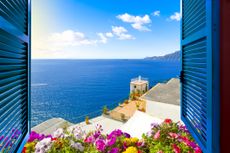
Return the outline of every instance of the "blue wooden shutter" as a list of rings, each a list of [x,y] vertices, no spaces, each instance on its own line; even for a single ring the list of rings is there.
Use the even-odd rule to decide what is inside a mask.
[[[27,0],[1,0],[0,3],[0,152],[12,152],[21,151],[22,148],[30,129],[30,63],[30,2]]]
[[[204,152],[209,153],[219,152],[218,131],[219,122],[218,115],[219,106],[218,95],[218,46],[218,38],[216,34],[218,30],[216,11],[218,8],[217,0],[182,0],[182,11],[181,34],[181,55],[182,59],[181,84],[181,115],[182,119]]]

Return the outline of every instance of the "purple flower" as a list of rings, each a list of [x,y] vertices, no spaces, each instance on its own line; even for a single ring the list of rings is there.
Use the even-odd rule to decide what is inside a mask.
[[[130,138],[131,137],[130,134],[129,134],[125,132],[124,131],[124,135],[126,138]]]
[[[160,125],[157,123],[152,123],[151,126],[151,128],[155,128]]]
[[[107,137],[109,139],[113,137],[113,136],[118,137],[124,134],[123,133],[122,131],[118,129],[119,130],[115,130],[110,133]]]
[[[96,139],[102,134],[99,132],[95,132],[93,136],[94,136],[95,140]]]
[[[109,140],[107,143],[108,146],[111,146],[115,144],[116,142],[116,137],[113,137],[110,139]]]
[[[192,141],[188,142],[188,146],[194,149],[198,147],[196,143],[194,142],[190,142]]]
[[[34,131],[33,130],[30,134],[30,136],[28,142],[33,142],[35,140],[39,140],[40,141],[44,139],[45,138],[52,138],[52,136],[50,135],[44,136],[46,135],[42,134],[41,135],[37,133]]]
[[[95,144],[96,144],[96,146],[97,150],[102,151],[104,151],[106,147],[104,140],[100,139],[98,139]]]
[[[119,149],[118,148],[114,148],[112,149],[107,153],[119,153]]]
[[[34,140],[38,140],[39,138],[39,134],[34,131],[33,130],[30,134],[30,136],[28,142],[33,142]]]

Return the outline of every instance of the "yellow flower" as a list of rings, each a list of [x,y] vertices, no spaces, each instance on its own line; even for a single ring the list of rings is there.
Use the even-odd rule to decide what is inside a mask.
[[[130,146],[132,147],[128,147],[123,153],[138,153],[138,151],[136,147]]]
[[[127,146],[134,145],[139,141],[139,139],[135,137],[133,138],[125,138],[124,140],[124,144],[125,142]]]
[[[27,148],[31,148],[35,146],[35,143],[33,142],[28,142],[30,143],[26,143],[25,147]]]
[[[138,142],[140,140],[138,138],[134,137],[132,138],[131,139],[131,143],[134,144]]]
[[[125,138],[124,140],[124,144],[125,142],[127,146],[131,145],[131,143],[132,143],[130,138]]]
[[[28,142],[27,144],[26,142],[25,149],[26,147],[26,152],[30,152],[34,151],[36,143],[34,142]]]

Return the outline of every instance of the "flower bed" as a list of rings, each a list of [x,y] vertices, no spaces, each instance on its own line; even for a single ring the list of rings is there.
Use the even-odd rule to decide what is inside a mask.
[[[38,134],[32,131],[28,141],[23,150],[23,153],[83,153],[185,153],[200,153],[202,152],[198,145],[196,144],[186,128],[186,127],[179,123],[173,123],[170,119],[166,119],[164,122],[159,125],[153,123],[151,129],[147,134],[143,134],[142,139],[132,137],[127,133],[123,132],[120,130],[113,130],[110,134],[106,135],[102,134],[102,127],[98,125],[94,131],[86,133],[80,128],[75,126],[69,128],[63,129],[57,129],[52,136],[50,135],[47,136]]]

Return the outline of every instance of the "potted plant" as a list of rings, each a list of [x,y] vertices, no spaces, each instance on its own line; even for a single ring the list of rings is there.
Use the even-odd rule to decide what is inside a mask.
[[[146,112],[146,109],[144,108],[142,108],[138,110],[141,110],[139,111]]]
[[[129,100],[134,100],[135,98],[135,94],[136,93],[132,92],[129,97],[131,99]]]
[[[136,101],[136,107],[139,111],[140,105],[140,101]]]
[[[89,118],[87,115],[85,118],[85,122],[88,126],[89,123],[90,125]]]
[[[121,119],[122,121],[126,121],[125,114],[121,113]]]
[[[103,112],[102,110],[103,114],[108,115],[109,108],[108,110],[107,106],[104,106],[103,108]]]
[[[127,104],[129,103],[129,100],[125,100],[124,103]]]

